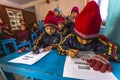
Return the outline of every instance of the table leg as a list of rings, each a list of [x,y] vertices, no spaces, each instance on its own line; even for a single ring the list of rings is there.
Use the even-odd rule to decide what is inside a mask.
[[[15,80],[14,75],[11,73],[10,73],[3,71],[3,70],[0,66],[0,72],[3,77],[4,80]]]

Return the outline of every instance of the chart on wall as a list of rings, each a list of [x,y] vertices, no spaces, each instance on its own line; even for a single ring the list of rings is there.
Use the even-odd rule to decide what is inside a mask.
[[[13,30],[19,30],[20,22],[20,20],[24,20],[23,19],[22,11],[20,10],[13,9],[9,8],[6,8],[6,9],[9,19],[12,31]]]

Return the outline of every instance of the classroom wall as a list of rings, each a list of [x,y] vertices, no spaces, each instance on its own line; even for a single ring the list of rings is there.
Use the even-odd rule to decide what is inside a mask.
[[[6,0],[0,0],[0,4],[2,5],[6,5],[11,7],[20,8],[18,9],[23,9],[22,5],[16,3]]]
[[[87,0],[59,0],[57,1],[51,1],[50,4],[44,3],[42,3],[42,2],[38,4],[36,3],[35,7],[36,11],[37,20],[44,20],[44,19],[46,15],[49,10],[53,10],[55,7],[59,6],[62,11],[64,15],[69,15],[73,6],[77,6],[82,10],[85,5],[86,1]]]

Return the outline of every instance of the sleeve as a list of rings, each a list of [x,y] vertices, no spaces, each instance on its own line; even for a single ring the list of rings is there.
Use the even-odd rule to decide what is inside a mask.
[[[17,40],[21,40],[21,35],[19,34],[21,34],[19,30],[18,32],[17,36]]]
[[[31,32],[35,33],[34,32],[34,30],[32,26]]]
[[[45,32],[41,33],[43,34],[39,34],[41,35],[37,38],[39,39],[37,39],[32,43],[39,46],[41,46],[43,35],[44,37]]]
[[[96,47],[95,53],[104,53],[104,55],[106,55],[110,56],[109,59],[112,59],[117,60],[118,59],[117,50],[117,46],[109,41],[101,39],[102,38],[98,38],[98,41]]]
[[[62,42],[62,34],[59,34],[59,40],[58,44]]]
[[[72,38],[73,34],[68,34],[70,35],[66,36],[64,40],[58,44],[58,50],[61,55],[63,55],[67,54],[69,49],[72,49],[70,48],[70,44],[71,36]]]
[[[7,35],[12,36],[13,36],[12,33],[13,32],[11,32],[6,29],[4,29],[4,31]]]

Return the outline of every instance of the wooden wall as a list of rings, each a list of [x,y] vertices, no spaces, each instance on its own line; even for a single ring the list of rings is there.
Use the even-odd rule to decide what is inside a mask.
[[[37,22],[36,17],[34,12],[27,11],[16,8],[6,6],[2,5],[0,5],[0,18],[1,18],[3,22],[7,23],[9,28],[13,33],[16,38],[16,35],[17,31],[12,31],[11,28],[8,16],[6,10],[6,8],[16,9],[17,10],[21,10],[23,15],[23,17],[25,21],[29,28],[31,28],[32,24],[32,23]]]

